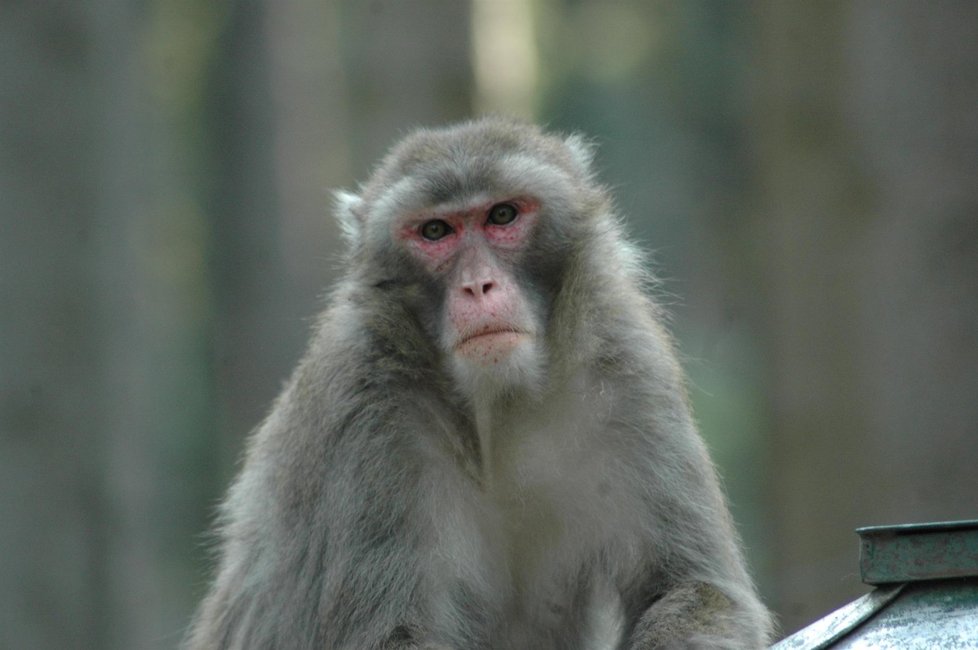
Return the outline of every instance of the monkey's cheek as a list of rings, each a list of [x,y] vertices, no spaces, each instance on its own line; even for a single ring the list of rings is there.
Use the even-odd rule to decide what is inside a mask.
[[[474,337],[467,340],[456,348],[455,352],[458,357],[473,363],[486,366],[491,366],[505,361],[517,347],[529,338],[527,334],[515,332],[496,332]]]

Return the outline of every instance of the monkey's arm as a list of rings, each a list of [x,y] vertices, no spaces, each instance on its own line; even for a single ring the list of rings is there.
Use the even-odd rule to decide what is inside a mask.
[[[623,650],[650,650],[664,648],[744,649],[765,647],[771,627],[770,615],[758,599],[745,565],[736,532],[705,445],[697,432],[680,381],[670,381],[634,394],[638,403],[653,406],[644,413],[614,421],[614,440],[628,439],[630,445],[620,472],[633,485],[625,491],[642,497],[634,507],[638,528],[634,542],[640,550],[641,560],[618,578],[625,617]],[[652,376],[669,379],[669,366],[646,363],[655,369]],[[626,376],[621,380],[631,387],[640,386],[637,378]],[[628,414],[640,412],[624,403],[617,412]]]
[[[766,623],[754,612],[740,611],[731,598],[716,586],[705,582],[692,582],[676,586],[661,597],[642,614],[631,635],[628,647],[637,650],[646,650],[672,648],[691,648],[739,650],[764,647]]]
[[[736,532],[715,468],[693,421],[683,377],[665,331],[655,323],[643,322],[641,315],[630,318],[623,339],[610,347],[612,359],[634,359],[633,363],[611,365],[607,384],[616,385],[623,398],[616,411],[620,415],[610,422],[614,441],[629,440],[621,472],[632,484],[626,491],[642,497],[635,516],[640,522],[636,542],[643,557],[619,583],[625,612],[623,650],[648,650],[662,648],[765,648],[773,626],[769,613],[760,601],[748,573]],[[633,322],[645,325],[636,330],[627,329]]]
[[[766,648],[772,625],[769,612],[760,602],[745,570],[731,522],[725,511],[709,507],[722,499],[710,466],[704,493],[669,505],[671,511],[679,514],[677,518],[659,519],[665,522],[659,548],[669,549],[669,557],[655,559],[656,569],[648,574],[644,585],[639,587],[641,596],[632,599],[632,625],[625,648],[632,650],[654,650],[667,648],[738,649]]]
[[[652,506],[655,535],[648,535],[652,542],[648,557],[649,567],[643,578],[641,572],[625,595],[630,612],[630,628],[624,648],[631,650],[649,650],[665,648],[749,649],[766,647],[772,626],[769,612],[760,602],[746,569],[732,521],[730,517],[713,467],[698,437],[685,436],[683,453],[676,454],[686,460],[673,464],[673,472],[659,473],[653,481],[653,492],[659,495]]]
[[[217,579],[198,616],[188,647],[196,649],[243,648],[320,649],[423,648],[432,636],[430,606],[432,565],[424,486],[429,469],[417,453],[415,441],[430,422],[420,421],[415,398],[377,388],[384,375],[359,362],[364,374],[342,382],[330,375],[334,366],[347,367],[341,354],[333,354],[329,367],[302,367],[270,416],[251,441],[247,462],[225,505],[222,528],[222,561]]]

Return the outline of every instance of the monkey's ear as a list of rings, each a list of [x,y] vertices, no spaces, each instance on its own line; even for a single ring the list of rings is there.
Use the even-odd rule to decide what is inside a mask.
[[[360,196],[350,192],[340,190],[333,192],[335,214],[343,236],[348,246],[355,247],[360,241],[362,234],[363,219],[362,212],[362,200]]]
[[[564,143],[568,148],[577,162],[585,173],[591,174],[590,167],[595,155],[595,146],[583,136],[580,134],[573,134],[565,138]]]

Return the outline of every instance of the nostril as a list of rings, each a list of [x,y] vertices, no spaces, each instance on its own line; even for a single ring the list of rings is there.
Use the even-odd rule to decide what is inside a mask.
[[[479,298],[489,293],[489,291],[495,288],[496,286],[494,281],[484,281],[480,282],[466,282],[461,285],[461,288],[464,294],[470,297]]]

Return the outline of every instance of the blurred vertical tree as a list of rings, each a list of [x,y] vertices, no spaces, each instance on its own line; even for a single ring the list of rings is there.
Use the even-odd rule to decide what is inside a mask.
[[[105,397],[100,385],[100,341],[97,280],[91,268],[99,226],[101,173],[93,127],[98,121],[98,88],[109,86],[104,70],[98,69],[94,42],[97,28],[92,14],[71,1],[0,4],[0,41],[4,62],[0,69],[0,292],[0,547],[0,647],[100,647],[107,639],[109,573],[105,553],[109,513],[101,486],[100,465],[105,446],[101,408]],[[59,624],[44,618],[57,611]]]
[[[978,4],[965,2],[792,4],[758,3],[757,102],[753,116],[759,197],[751,238],[764,281],[757,293],[757,312],[765,319],[770,345],[770,390],[774,411],[772,505],[778,533],[775,549],[777,600],[787,632],[862,591],[856,574],[857,540],[850,530],[858,525],[974,517],[978,482],[973,460],[978,457],[978,187]]]
[[[180,122],[183,97],[171,95],[194,70],[199,49],[187,51],[187,44],[206,43],[206,24],[191,20],[184,31],[165,33],[188,9],[171,3],[161,14],[145,3],[68,3],[48,0],[34,3],[3,3],[0,16],[4,54],[0,132],[3,234],[1,245],[4,334],[0,342],[0,433],[0,546],[0,646],[15,648],[111,648],[172,647],[179,638],[189,607],[186,596],[195,578],[188,541],[203,524],[205,506],[185,465],[188,458],[207,458],[201,445],[212,422],[204,349],[207,312],[200,211],[195,192],[184,185],[193,119]],[[158,49],[161,35],[185,39],[173,49]]]
[[[392,143],[414,127],[443,124],[469,117],[473,102],[473,76],[471,60],[470,3],[456,0],[430,0],[422,6],[396,0],[341,0],[340,22],[343,26],[342,50],[351,110],[349,123],[353,176],[363,180],[373,165]]]
[[[277,156],[290,161],[291,150],[283,152],[278,137],[280,110],[294,102],[306,110],[316,109],[300,96],[274,98],[271,85],[274,62],[269,38],[273,13],[287,16],[303,3],[288,1],[278,4],[247,0],[229,5],[203,79],[201,105],[204,194],[208,227],[207,256],[214,287],[211,351],[214,361],[220,466],[210,498],[216,501],[226,487],[245,436],[260,420],[300,352],[306,326],[303,320],[314,312],[314,294],[299,294],[297,285],[287,272],[289,252],[284,249],[281,208],[284,194],[276,167]],[[301,30],[283,37],[303,43],[308,34]]]

